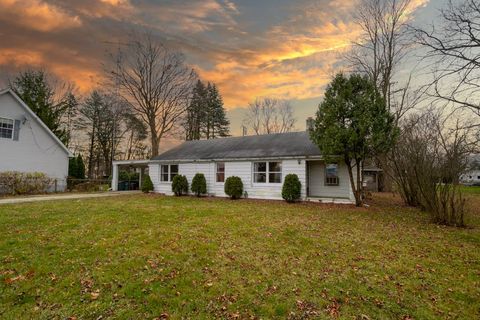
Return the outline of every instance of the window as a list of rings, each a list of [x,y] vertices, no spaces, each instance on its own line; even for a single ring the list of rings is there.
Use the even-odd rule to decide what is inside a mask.
[[[170,165],[170,181],[173,181],[173,179],[177,174],[178,176],[178,165]]]
[[[176,175],[178,175],[178,165],[161,165],[161,175],[160,177],[162,182],[171,182]]]
[[[267,163],[265,162],[255,162],[254,165],[254,182],[257,183],[266,183],[267,169]]]
[[[326,165],[325,176],[325,185],[330,186],[335,186],[339,185],[338,169],[338,165],[336,164],[328,164]]]
[[[216,164],[216,182],[224,182],[225,178],[225,163],[221,162],[217,163]]]
[[[161,165],[161,181],[164,182],[168,182],[169,180],[169,173],[168,175],[169,169],[169,165]]]
[[[281,183],[282,177],[282,166],[281,162],[269,162],[269,182],[272,183]]]
[[[12,139],[13,137],[14,121],[10,119],[0,118],[0,138],[3,138]]]
[[[254,183],[281,183],[282,179],[282,162],[254,162],[253,172],[254,178]]]

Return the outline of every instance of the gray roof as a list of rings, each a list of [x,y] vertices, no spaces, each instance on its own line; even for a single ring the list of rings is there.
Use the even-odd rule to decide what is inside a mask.
[[[310,140],[308,132],[304,131],[302,132],[295,132],[275,134],[235,137],[206,140],[187,141],[178,146],[152,158],[152,160],[168,161],[197,160],[230,159],[245,159],[286,157],[319,156],[320,152],[317,146]]]

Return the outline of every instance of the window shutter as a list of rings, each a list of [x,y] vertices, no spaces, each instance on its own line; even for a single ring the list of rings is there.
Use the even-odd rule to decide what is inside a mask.
[[[15,120],[14,122],[14,126],[13,139],[14,141],[18,141],[19,139],[20,123],[21,123],[20,120]]]

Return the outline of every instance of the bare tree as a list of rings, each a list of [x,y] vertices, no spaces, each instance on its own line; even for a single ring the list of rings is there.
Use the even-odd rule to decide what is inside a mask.
[[[149,33],[141,36],[132,36],[126,45],[120,47],[117,54],[111,55],[112,65],[107,71],[112,84],[118,87],[120,95],[130,104],[132,108],[149,129],[151,145],[152,156],[158,155],[160,142],[164,136],[172,132],[176,127],[187,107],[195,81],[197,77],[194,71],[186,65],[184,57],[181,53],[171,50],[161,43],[156,42]]]
[[[408,31],[408,15],[412,0],[362,0],[358,7],[356,22],[361,28],[363,32],[361,38],[352,44],[352,49],[346,54],[346,58],[354,72],[367,74],[372,80],[383,96],[389,109],[399,118],[405,114],[407,110],[411,108],[411,104],[403,103],[409,84],[401,88],[394,88],[395,83],[394,79],[396,68],[404,59],[413,41]]]
[[[465,126],[459,118],[454,118],[453,113],[445,114],[442,108],[432,107],[420,113],[409,116],[402,124],[402,132],[392,154],[391,162],[394,166],[394,178],[401,196],[408,205],[420,206],[431,214],[432,220],[436,223],[459,226],[464,226],[465,201],[458,186],[460,176],[467,169],[469,155],[475,147],[475,141],[472,129],[465,129]]]
[[[416,29],[416,40],[427,49],[426,58],[432,62],[431,66],[434,77],[431,95],[441,99],[461,106],[470,109],[480,116],[480,102],[478,94],[480,89],[480,4],[477,0],[465,0],[460,3],[454,3],[450,1],[446,9],[440,11],[443,23],[439,29],[433,26],[428,30]]]
[[[279,133],[289,132],[294,130],[296,120],[294,116],[292,107],[289,101],[280,99],[265,97],[267,98],[258,98],[249,104],[245,117],[243,121],[245,126],[252,128],[256,135],[264,134]]]

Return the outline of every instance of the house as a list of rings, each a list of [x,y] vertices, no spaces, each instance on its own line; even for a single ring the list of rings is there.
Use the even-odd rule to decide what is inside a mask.
[[[349,203],[354,202],[354,197],[351,187],[347,168],[345,164],[326,163],[323,158],[317,146],[310,140],[308,132],[297,132],[225,138],[206,140],[187,141],[147,161],[139,161],[138,165],[144,167],[148,164],[148,171],[154,185],[154,191],[163,194],[172,195],[171,183],[174,176],[178,174],[185,175],[190,183],[196,173],[203,173],[206,177],[208,194],[214,196],[225,197],[224,188],[225,179],[230,176],[237,176],[241,178],[244,186],[244,193],[246,197],[264,199],[282,199],[281,192],[283,182],[286,174],[296,174],[302,184],[301,195],[303,199]],[[123,166],[136,166],[136,161],[114,161],[113,191],[118,188],[118,170]]]
[[[49,177],[56,180],[56,184],[52,184],[52,190],[63,191],[66,186],[66,180],[68,173],[68,167],[69,157],[73,156],[65,146],[48,128],[36,115],[11,89],[0,90],[0,172],[10,171],[27,172],[41,172],[45,174]]]
[[[461,183],[465,185],[478,186],[480,186],[480,169],[472,169],[461,175],[460,180]]]

